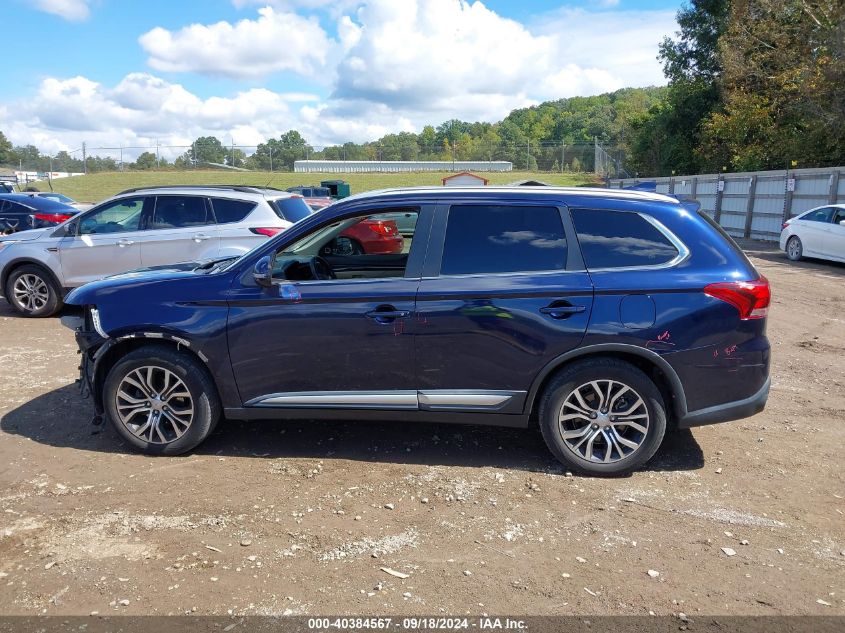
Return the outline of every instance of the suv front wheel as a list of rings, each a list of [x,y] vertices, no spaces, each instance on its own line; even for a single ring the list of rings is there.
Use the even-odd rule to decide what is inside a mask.
[[[41,266],[26,264],[12,271],[7,280],[5,290],[5,298],[15,310],[26,317],[46,317],[51,316],[59,311],[62,304],[61,293],[49,274]]]
[[[105,409],[112,424],[120,436],[138,450],[151,455],[178,455],[193,449],[212,432],[221,414],[221,408],[215,385],[205,368],[191,355],[162,346],[147,346],[129,353],[111,368],[106,378],[103,392]]]
[[[609,358],[578,361],[562,370],[550,383],[543,394],[539,408],[539,421],[544,440],[551,451],[563,464],[581,472],[596,475],[617,475],[630,472],[647,462],[659,448],[666,430],[666,413],[660,392],[648,376],[639,369],[625,362]]]

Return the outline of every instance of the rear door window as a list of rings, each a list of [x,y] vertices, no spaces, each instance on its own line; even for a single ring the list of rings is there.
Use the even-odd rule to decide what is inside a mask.
[[[660,230],[637,213],[604,210],[582,209],[572,209],[572,217],[587,269],[623,268],[655,266],[668,263],[678,256],[678,250]]]
[[[562,270],[567,266],[567,244],[560,212],[556,207],[541,206],[475,205],[457,205],[450,208],[447,224],[440,275],[488,273],[503,273]]]
[[[205,198],[197,196],[157,196],[151,228],[156,229],[186,228],[213,224],[214,220],[209,211]]]
[[[245,219],[256,206],[256,203],[252,202],[225,198],[212,198],[211,201],[215,218],[218,224],[223,224],[239,222]]]

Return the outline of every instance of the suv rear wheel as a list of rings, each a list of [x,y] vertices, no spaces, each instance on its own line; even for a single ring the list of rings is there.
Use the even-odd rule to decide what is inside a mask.
[[[151,455],[177,455],[191,450],[203,441],[213,430],[222,412],[215,385],[204,367],[190,355],[160,346],[150,346],[138,349],[128,354],[109,371],[104,384],[104,405],[110,421],[119,434],[136,449]]]
[[[47,317],[55,314],[60,310],[62,303],[60,291],[50,276],[42,267],[32,264],[28,264],[15,269],[8,277],[5,289],[5,297],[12,307],[18,312],[27,317]]]
[[[551,451],[563,464],[581,472],[597,475],[617,475],[627,473],[641,466],[651,458],[661,444],[666,428],[666,414],[662,398],[658,389],[645,373],[630,364],[615,359],[601,358],[576,362],[562,370],[547,387],[542,397],[539,408],[540,427],[545,441]]]

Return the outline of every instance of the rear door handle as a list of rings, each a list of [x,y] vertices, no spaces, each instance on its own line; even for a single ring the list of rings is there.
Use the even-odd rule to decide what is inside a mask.
[[[133,245],[135,241],[123,238],[119,240],[118,240],[117,244],[122,247],[129,246]]]
[[[197,242],[201,242],[205,240],[207,240],[211,238],[212,237],[206,234],[201,233],[193,236],[193,239]]]
[[[553,304],[539,309],[542,314],[546,314],[555,319],[564,319],[574,314],[583,312],[587,309],[582,305],[573,305],[565,303],[562,303],[558,305]]]
[[[391,306],[385,309],[378,309],[367,312],[365,316],[376,321],[376,322],[384,324],[389,323],[397,319],[402,319],[410,316],[410,311],[406,310],[400,310],[392,309],[392,306]]]

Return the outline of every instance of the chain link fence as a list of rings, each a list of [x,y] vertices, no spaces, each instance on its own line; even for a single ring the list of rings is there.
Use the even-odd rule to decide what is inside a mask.
[[[74,150],[47,155],[31,152],[0,172],[15,173],[21,183],[70,175],[117,171],[172,171],[208,169],[278,172],[293,172],[296,160],[387,161],[509,161],[516,171],[559,173],[594,173],[603,178],[625,177],[623,148],[611,145],[602,145],[598,141],[573,143],[547,141],[516,143],[488,143],[476,140],[465,142],[445,142],[432,145],[421,145],[415,142],[388,144],[375,143],[322,146],[303,145],[285,146],[277,141],[260,145],[224,145],[220,142],[196,143],[188,145],[159,145],[91,146],[85,144]]]

